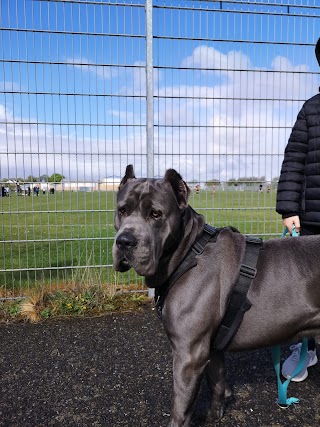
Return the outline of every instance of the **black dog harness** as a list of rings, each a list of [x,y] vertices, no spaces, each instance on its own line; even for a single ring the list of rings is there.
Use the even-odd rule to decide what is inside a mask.
[[[212,238],[217,237],[219,230],[205,223],[202,233],[198,236],[185,257],[173,274],[172,274],[164,284],[155,289],[155,304],[159,318],[161,318],[162,314],[162,310],[165,299],[170,290],[177,280],[186,272],[190,269],[197,265],[197,261],[195,259],[196,256],[202,254],[203,251],[206,245]]]
[[[249,236],[246,236],[246,248],[240,269],[238,280],[232,290],[229,300],[228,307],[215,336],[212,340],[213,348],[217,350],[224,350],[228,345],[240,326],[242,320],[245,312],[250,309],[251,303],[247,297],[247,294],[251,284],[256,275],[256,267],[260,249],[262,245],[262,239]],[[155,294],[155,303],[158,315],[161,319],[164,301],[170,290],[176,281],[187,271],[197,265],[196,256],[202,254],[207,243],[211,240],[215,241],[219,233],[223,228],[216,229],[205,223],[202,233],[197,238],[193,244],[182,262],[175,271],[163,285],[156,289]],[[233,227],[226,227],[235,232],[240,232]]]

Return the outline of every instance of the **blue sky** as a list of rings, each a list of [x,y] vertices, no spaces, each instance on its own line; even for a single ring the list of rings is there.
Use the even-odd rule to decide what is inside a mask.
[[[188,180],[227,179],[245,176],[265,176],[270,179],[278,175],[284,149],[291,127],[304,100],[317,93],[319,84],[319,68],[314,55],[314,44],[320,35],[320,9],[315,0],[290,0],[291,10],[302,16],[288,17],[286,6],[260,6],[249,2],[223,3],[224,10],[220,11],[220,2],[197,2],[187,1],[165,5],[182,5],[186,9],[162,8],[163,2],[154,2],[154,45],[155,175],[161,175],[167,167],[176,167]],[[127,7],[94,2],[56,2],[21,0],[1,0],[0,65],[0,178],[58,173],[63,173],[68,179],[95,180],[108,176],[121,175],[127,163],[134,163],[138,174],[146,174],[145,101],[145,7]],[[297,9],[294,4],[309,6]]]

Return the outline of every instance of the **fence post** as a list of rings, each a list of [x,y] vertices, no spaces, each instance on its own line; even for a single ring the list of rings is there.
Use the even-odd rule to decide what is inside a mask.
[[[153,0],[146,0],[146,70],[146,86],[147,120],[146,127],[147,149],[147,173],[148,178],[154,178],[154,116],[153,93],[153,25],[152,16]]]
[[[153,92],[153,22],[152,18],[153,10],[153,0],[146,0],[145,8],[146,16],[146,108],[146,115],[147,119],[146,128],[147,152],[147,174],[148,178],[154,178],[154,115]],[[148,295],[150,298],[154,297],[154,289],[148,288]]]

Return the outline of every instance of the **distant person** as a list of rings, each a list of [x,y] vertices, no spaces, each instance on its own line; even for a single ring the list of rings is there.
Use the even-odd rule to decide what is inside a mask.
[[[259,192],[262,192],[263,188],[263,186],[261,183],[259,186]]]
[[[320,94],[317,94],[304,103],[297,117],[286,147],[279,180],[277,193],[276,210],[282,217],[284,226],[292,233],[293,225],[300,236],[316,235],[320,234]],[[315,339],[309,339],[307,358],[305,365],[299,374],[292,378],[292,381],[302,381],[308,377],[308,367],[317,364],[316,344]],[[301,350],[301,342],[291,346],[292,353],[285,361],[282,368],[282,374],[287,378],[292,374],[298,363]],[[320,66],[320,39],[319,37],[315,50],[317,60]],[[301,264],[301,269],[305,268]]]
[[[196,194],[199,194],[200,188],[199,184],[198,183],[195,187],[196,191]]]

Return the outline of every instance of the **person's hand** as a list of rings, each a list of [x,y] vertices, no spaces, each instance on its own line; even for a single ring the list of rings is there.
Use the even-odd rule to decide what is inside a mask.
[[[300,230],[300,220],[298,215],[294,216],[283,219],[283,223],[284,227],[287,227],[290,234],[291,236],[292,232],[293,224],[295,227],[295,229],[299,234]]]

